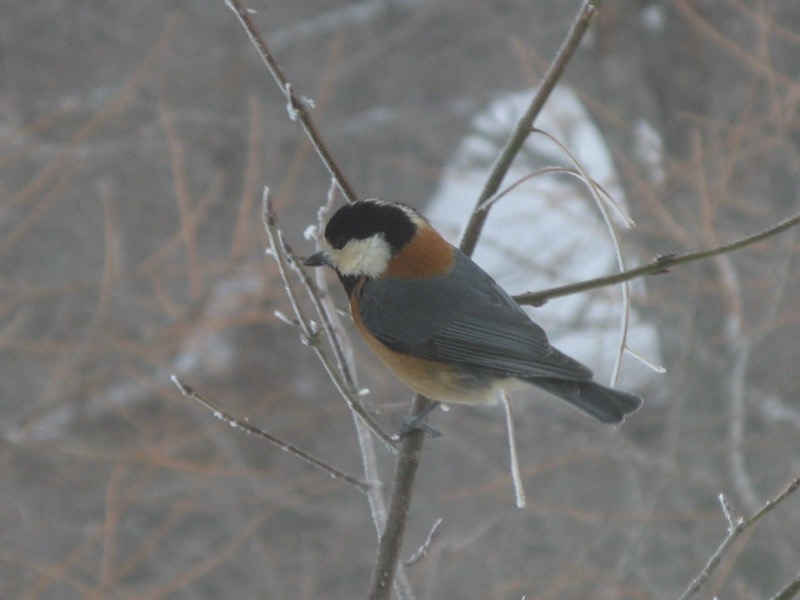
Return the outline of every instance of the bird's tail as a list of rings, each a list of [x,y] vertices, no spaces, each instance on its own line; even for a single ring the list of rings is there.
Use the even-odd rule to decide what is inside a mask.
[[[546,391],[567,402],[581,411],[604,423],[615,424],[622,423],[626,415],[633,413],[641,407],[642,399],[635,395],[601,385],[593,381],[566,380],[553,378],[532,378],[527,380],[531,384]]]

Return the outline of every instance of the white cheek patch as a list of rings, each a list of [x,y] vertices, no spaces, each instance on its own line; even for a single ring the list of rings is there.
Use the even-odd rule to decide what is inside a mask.
[[[349,276],[359,276],[378,277],[385,271],[391,258],[391,249],[381,234],[362,240],[351,240],[340,250],[329,248],[327,252],[332,261],[342,275]]]

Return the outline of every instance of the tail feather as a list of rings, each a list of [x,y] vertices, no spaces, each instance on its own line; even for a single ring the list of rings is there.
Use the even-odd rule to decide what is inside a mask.
[[[626,415],[633,413],[641,407],[642,399],[635,395],[608,387],[604,386],[593,381],[582,381],[547,378],[530,378],[529,383],[548,392],[572,405],[576,408],[602,422],[612,424],[618,424],[623,422]]]

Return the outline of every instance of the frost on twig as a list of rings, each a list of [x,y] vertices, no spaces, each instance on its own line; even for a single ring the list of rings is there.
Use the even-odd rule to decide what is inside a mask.
[[[263,194],[263,221],[269,239],[271,254],[276,260],[282,281],[301,335],[301,341],[312,349],[318,357],[337,390],[347,403],[349,408],[358,415],[374,434],[386,444],[389,449],[394,449],[395,440],[385,433],[359,401],[357,391],[353,387],[352,382],[348,380],[347,373],[337,366],[320,342],[320,328],[306,316],[302,308],[289,275],[289,270],[294,270],[301,279],[303,286],[309,291],[313,290],[313,284],[302,269],[299,261],[283,238],[277,223],[277,219],[268,189],[265,187]],[[320,301],[317,294],[311,293],[312,298],[318,306],[318,314],[324,317],[326,313],[319,305]],[[331,331],[330,323],[325,323],[322,329],[327,332]]]
[[[405,566],[412,566],[417,564],[423,560],[428,554],[435,543],[438,539],[441,531],[442,518],[438,518],[434,523],[426,539],[413,555],[404,562]]]

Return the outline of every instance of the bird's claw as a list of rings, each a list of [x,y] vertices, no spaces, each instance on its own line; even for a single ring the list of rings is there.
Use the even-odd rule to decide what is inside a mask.
[[[429,425],[426,420],[430,413],[438,407],[440,403],[435,400],[424,409],[418,413],[411,416],[405,419],[400,429],[399,436],[401,439],[405,437],[415,430],[419,430],[426,434],[432,438],[436,438],[441,436],[440,432]]]

